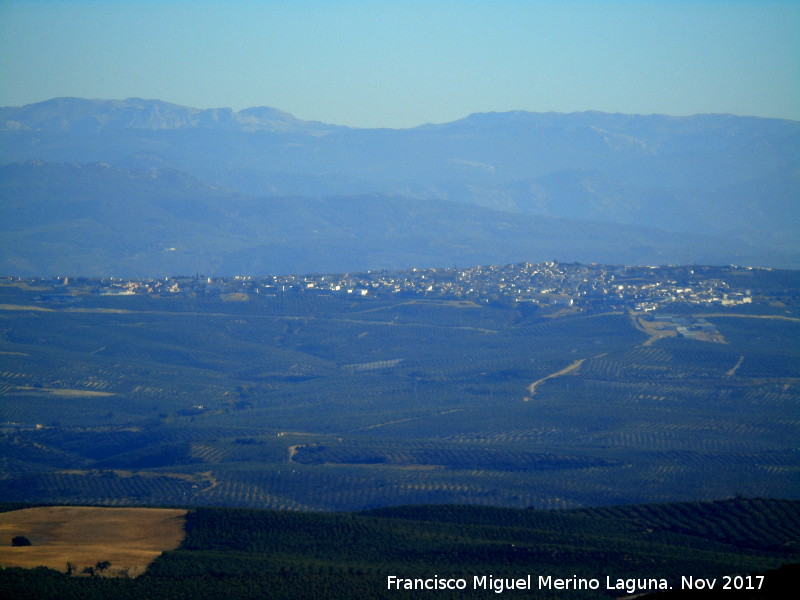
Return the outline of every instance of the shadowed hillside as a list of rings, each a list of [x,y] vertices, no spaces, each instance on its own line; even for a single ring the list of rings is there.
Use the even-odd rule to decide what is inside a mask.
[[[15,598],[61,599],[102,597],[127,598],[311,598],[480,598],[501,593],[515,597],[560,598],[610,598],[665,587],[680,590],[688,579],[715,580],[717,589],[735,575],[761,573],[800,558],[796,533],[800,524],[800,508],[795,501],[737,499],[719,502],[629,506],[585,511],[539,511],[457,506],[408,506],[361,513],[317,514],[197,508],[187,514],[187,536],[179,549],[165,553],[138,579],[78,578],[51,571],[0,570],[0,585]],[[767,573],[766,578],[753,574],[749,581],[762,592],[775,590],[774,574]],[[418,579],[429,589],[404,590],[404,581]],[[431,589],[449,584],[463,589]],[[564,590],[566,580],[574,586]]]

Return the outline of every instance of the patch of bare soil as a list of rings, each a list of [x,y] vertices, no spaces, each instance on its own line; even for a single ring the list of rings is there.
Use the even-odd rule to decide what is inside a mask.
[[[26,386],[19,386],[15,389],[25,392],[35,392],[38,394],[45,394],[66,397],[102,397],[115,396],[115,393],[104,392],[87,390],[69,389],[43,388],[37,388]]]
[[[138,576],[164,551],[176,548],[183,541],[186,510],[173,509],[80,507],[59,506],[55,507],[39,507],[0,513],[0,565],[30,568],[44,566],[66,573],[69,565],[73,565],[73,574],[81,575],[86,567],[94,568],[98,563],[109,562],[110,566],[102,572],[102,576]],[[30,540],[31,546],[11,547],[11,539],[22,535]]]
[[[738,369],[744,361],[745,358],[742,354],[735,365],[725,373],[726,378],[727,377],[733,377]]]
[[[577,371],[586,359],[580,359],[575,361],[566,367],[556,372],[550,374],[545,377],[530,384],[527,389],[528,389],[529,396],[523,400],[528,401],[535,396],[537,386],[548,380],[565,375],[573,371]]]
[[[639,330],[644,332],[650,336],[642,345],[644,347],[650,346],[660,339],[667,337],[677,337],[677,332],[674,326],[667,324],[650,321],[636,317],[631,314],[631,318],[634,325]]]

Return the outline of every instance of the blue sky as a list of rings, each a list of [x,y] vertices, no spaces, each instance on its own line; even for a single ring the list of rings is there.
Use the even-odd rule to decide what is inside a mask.
[[[329,1],[26,0],[0,0],[0,106],[15,106],[61,96],[96,98],[150,97],[198,108],[272,106],[302,118],[358,127],[409,127],[430,122],[448,122],[475,112],[518,110],[569,112],[587,110],[643,114],[659,113],[677,115],[718,112],[800,120],[800,1],[741,0],[449,1]]]

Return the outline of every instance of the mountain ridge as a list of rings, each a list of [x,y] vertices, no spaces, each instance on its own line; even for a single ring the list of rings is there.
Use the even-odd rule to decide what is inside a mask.
[[[695,120],[712,118],[725,123],[752,120],[800,125],[800,121],[770,117],[763,117],[725,113],[700,113],[689,115],[672,115],[663,113],[633,114],[592,110],[566,112],[550,111],[543,112],[520,110],[474,112],[455,120],[438,123],[429,122],[409,127],[398,128],[384,127],[353,127],[297,118],[291,113],[277,108],[262,105],[249,107],[237,111],[229,107],[199,108],[161,100],[136,97],[121,99],[93,99],[65,96],[19,106],[0,106],[0,129],[18,129],[12,123],[17,123],[30,130],[47,131],[41,126],[49,123],[35,120],[30,125],[14,120],[11,116],[27,117],[40,111],[51,111],[63,113],[65,109],[81,114],[93,109],[112,110],[119,112],[134,110],[166,111],[194,116],[202,115],[209,116],[208,120],[203,119],[174,122],[175,128],[212,126],[215,121],[225,124],[228,117],[245,126],[244,131],[253,131],[259,128],[247,128],[247,124],[256,125],[265,119],[269,122],[283,121],[298,124],[310,124],[335,129],[406,131],[427,128],[437,128],[467,124],[502,121],[534,124],[540,126],[551,124],[557,120],[567,119],[574,124],[595,124],[598,120],[605,122],[622,119],[630,124],[647,120],[660,120],[665,123],[679,123],[690,124]],[[129,126],[146,129],[150,128],[131,122]],[[101,121],[97,122],[98,126],[106,125]],[[167,128],[168,122],[158,128]],[[64,131],[60,125],[56,130]]]
[[[574,113],[475,113],[452,123],[424,125],[407,129],[358,129],[302,120],[273,108],[255,107],[236,112],[231,109],[193,109],[156,100],[130,99],[122,101],[63,98],[0,111],[0,165],[36,160],[51,164],[106,164],[115,169],[137,171],[169,169],[186,174],[209,188],[248,198],[298,198],[296,219],[303,219],[312,198],[337,197],[351,198],[368,194],[434,203],[455,202],[450,220],[471,206],[512,214],[499,220],[515,220],[536,229],[530,217],[572,219],[606,224],[607,231],[582,225],[601,245],[566,231],[547,248],[526,242],[515,246],[460,223],[452,226],[466,237],[458,240],[441,234],[440,214],[418,247],[452,247],[435,255],[440,259],[471,256],[470,260],[510,262],[571,256],[589,263],[638,259],[648,262],[674,262],[661,252],[631,254],[630,247],[648,247],[621,234],[616,242],[607,234],[616,226],[635,227],[641,232],[661,231],[673,235],[672,246],[682,246],[686,235],[705,242],[689,243],[687,253],[703,261],[793,268],[800,265],[800,122],[728,115],[652,116],[592,112]],[[20,180],[4,188],[4,203],[27,195]],[[493,243],[506,251],[465,253],[469,245],[488,251]],[[313,246],[321,254],[333,255],[318,238]],[[350,224],[358,222],[359,214],[337,216]],[[341,239],[329,238],[329,248],[341,247]],[[198,236],[209,236],[218,224],[214,223]],[[199,193],[198,210],[203,210],[205,191]],[[719,252],[694,251],[716,245]],[[53,184],[49,192],[56,195],[64,191]],[[115,194],[123,198],[127,193],[117,185]],[[343,212],[354,208],[346,202],[339,207]],[[191,202],[181,202],[187,212],[192,210]],[[594,243],[594,254],[583,252]]]
[[[675,263],[688,253],[697,262],[717,264],[728,254],[737,256],[743,264],[764,251],[755,244],[728,244],[722,237],[693,234],[673,234],[657,229],[549,215],[524,215],[442,199],[417,199],[384,193],[319,197],[255,197],[201,182],[192,176],[174,169],[128,170],[101,163],[89,165],[30,162],[0,166],[0,235],[5,242],[0,251],[0,270],[6,273],[29,275],[61,273],[107,276],[164,276],[181,272],[203,272],[208,274],[334,272],[450,265],[504,264],[514,257],[588,262],[601,253],[612,263],[647,264]],[[797,258],[773,253],[775,264],[792,263]]]
[[[316,122],[299,120],[288,112],[268,107],[253,107],[238,111],[228,108],[199,109],[154,99],[132,98],[121,100],[87,99],[72,97],[61,97],[19,107],[0,107],[0,129],[19,131],[64,132],[75,131],[84,133],[121,129],[166,130],[196,128],[221,129],[225,130],[236,129],[247,132],[263,130],[281,132],[323,127],[332,130],[339,127]]]

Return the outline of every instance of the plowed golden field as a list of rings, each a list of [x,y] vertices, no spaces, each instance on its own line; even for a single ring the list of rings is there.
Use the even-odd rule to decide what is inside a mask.
[[[0,513],[0,565],[26,567],[44,566],[66,573],[69,562],[75,567],[74,574],[81,574],[85,567],[93,567],[99,562],[107,561],[112,564],[102,575],[107,576],[136,576],[144,572],[149,564],[164,551],[176,548],[183,539],[186,510],[176,509],[78,507],[59,506],[55,507],[39,507]],[[26,536],[31,542],[31,546],[11,547],[11,539],[16,536]]]

